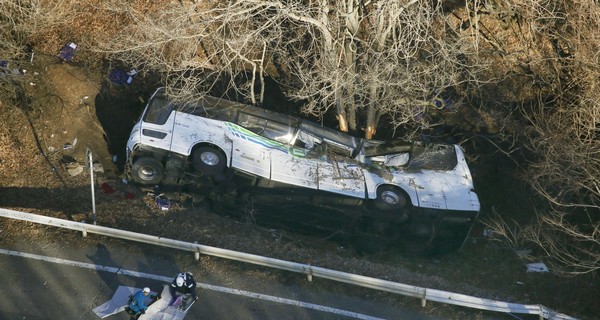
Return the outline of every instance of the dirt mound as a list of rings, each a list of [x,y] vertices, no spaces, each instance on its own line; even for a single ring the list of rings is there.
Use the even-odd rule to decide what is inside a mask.
[[[30,91],[35,100],[40,101],[40,129],[38,136],[42,145],[49,152],[57,152],[70,157],[79,162],[85,162],[85,156],[87,148],[91,151],[95,160],[99,161],[106,170],[113,171],[112,155],[108,152],[104,131],[96,115],[95,98],[98,94],[100,89],[100,78],[98,74],[88,74],[83,69],[66,64],[51,64],[45,70],[41,71],[39,75],[48,86],[49,92],[37,91],[34,86]]]
[[[0,104],[6,125],[0,131],[3,153],[1,165],[4,185],[52,186],[63,179],[57,171],[57,167],[72,162],[78,162],[82,164],[86,161],[86,150],[91,150],[95,161],[101,163],[102,167],[109,172],[114,172],[112,156],[108,151],[103,129],[96,116],[94,99],[100,88],[99,82],[100,78],[97,74],[89,74],[84,69],[58,62],[49,63],[52,59],[40,59],[25,69],[24,74],[16,79],[21,85],[16,95],[6,100],[11,102]]]

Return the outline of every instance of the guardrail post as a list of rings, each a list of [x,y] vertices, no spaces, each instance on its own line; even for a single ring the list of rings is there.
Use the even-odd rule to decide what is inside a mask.
[[[90,179],[92,203],[92,216],[93,224],[96,225],[96,212],[95,197],[94,184],[93,163],[93,158],[91,150],[88,148],[86,148],[86,164],[89,164],[90,175]]]
[[[82,232],[82,234],[84,238],[87,237],[87,229],[83,229]]]
[[[194,251],[194,256],[196,261],[198,261],[200,257],[200,254],[197,250],[195,253]]]
[[[308,269],[307,278],[309,282],[313,282],[312,281],[313,272],[311,267],[309,263],[308,265]]]
[[[425,288],[423,292],[423,297],[421,299],[421,306],[424,307],[426,306],[426,302],[427,302],[426,298],[427,294],[427,289]]]

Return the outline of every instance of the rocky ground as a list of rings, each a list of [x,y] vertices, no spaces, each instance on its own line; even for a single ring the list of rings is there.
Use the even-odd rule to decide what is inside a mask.
[[[319,237],[298,235],[288,230],[271,229],[211,212],[207,206],[196,207],[186,202],[173,202],[170,210],[162,210],[156,203],[157,194],[122,182],[122,166],[126,138],[154,84],[136,78],[131,86],[119,86],[108,81],[106,72],[60,62],[54,57],[42,57],[13,66],[22,71],[5,82],[16,89],[1,91],[0,108],[0,207],[73,220],[90,222],[94,219],[89,174],[84,168],[88,152],[92,154],[95,165],[94,175],[96,222],[100,225],[156,235],[304,263],[416,285],[516,303],[537,304],[580,318],[593,319],[600,311],[597,301],[600,291],[599,281],[590,277],[565,278],[546,273],[526,273],[525,262],[511,249],[482,236],[484,226],[477,224],[463,250],[436,257],[408,257],[390,251],[358,255],[351,247]],[[489,319],[499,314],[457,310],[437,304],[430,304],[423,310],[439,316],[451,315],[453,319]],[[29,224],[2,219],[0,225],[4,237],[37,232],[38,228]]]

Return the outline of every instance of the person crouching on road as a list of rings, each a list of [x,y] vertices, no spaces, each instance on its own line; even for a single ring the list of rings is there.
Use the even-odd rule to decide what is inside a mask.
[[[141,314],[144,314],[148,307],[145,303],[146,298],[150,293],[151,292],[150,288],[146,287],[142,289],[144,290],[139,291],[134,295],[132,300],[129,305],[129,307],[135,314],[130,317],[130,320],[135,320],[139,318]]]
[[[197,300],[196,289],[196,282],[193,277],[192,273],[187,272],[183,272],[178,274],[169,287],[172,299],[169,305],[173,304],[177,298],[177,293],[186,294],[190,294],[194,300]]]

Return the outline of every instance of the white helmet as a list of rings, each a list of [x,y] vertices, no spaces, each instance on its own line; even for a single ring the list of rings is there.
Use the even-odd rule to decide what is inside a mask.
[[[143,292],[146,293],[150,293],[151,292],[150,288],[146,287],[144,289],[143,287]]]
[[[176,278],[176,282],[177,286],[183,286],[184,282],[184,280],[182,276],[180,275]]]

